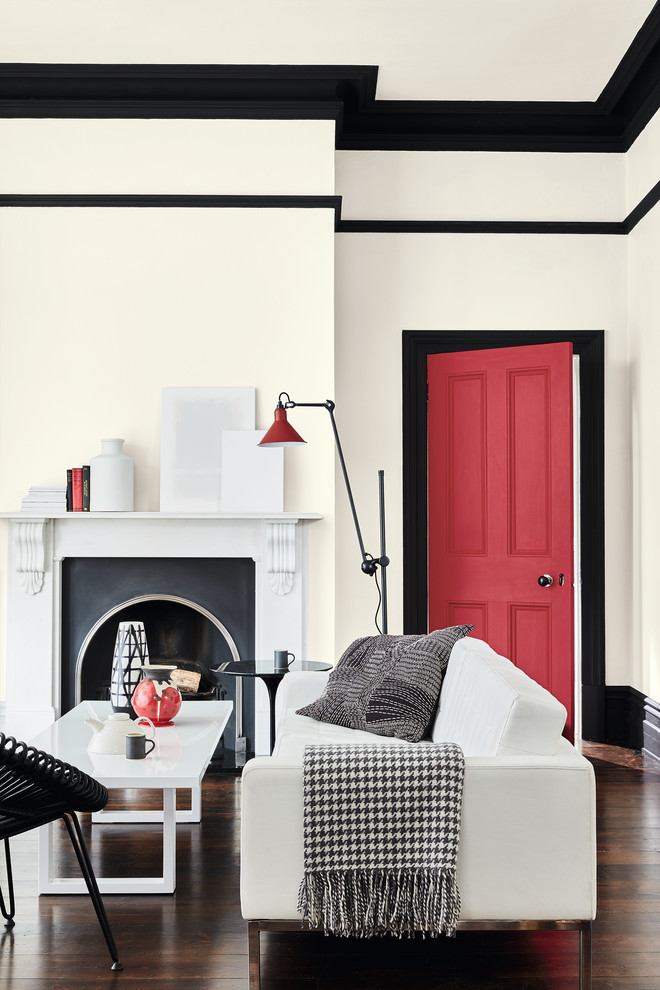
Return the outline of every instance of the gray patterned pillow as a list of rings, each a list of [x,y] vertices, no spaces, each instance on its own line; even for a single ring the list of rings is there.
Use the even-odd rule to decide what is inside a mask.
[[[323,695],[313,703],[298,710],[299,714],[338,725],[411,741],[419,741],[427,731],[433,719],[444,674],[453,645],[473,629],[473,625],[461,625],[434,631],[427,635],[382,635],[359,638],[350,645],[331,672]]]

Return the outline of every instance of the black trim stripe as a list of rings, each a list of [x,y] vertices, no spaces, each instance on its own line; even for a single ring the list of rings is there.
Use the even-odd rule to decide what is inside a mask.
[[[413,220],[351,220],[339,219],[336,231],[346,233],[433,233],[554,234],[607,235],[628,235],[637,225],[660,201],[660,180],[653,187],[623,221],[453,221],[431,220],[427,221]]]
[[[43,206],[84,207],[152,207],[253,208],[302,208],[317,209],[321,208],[340,209],[341,197],[329,196],[243,195],[185,194],[4,194],[0,196],[0,206],[35,207]]]
[[[598,235],[627,235],[660,200],[660,182],[658,182],[624,221],[487,221],[397,220],[341,220],[342,196],[309,196],[178,194],[172,195],[150,194],[0,194],[0,208],[88,208],[92,207],[125,208],[156,208],[331,209],[335,215],[335,231],[343,233],[458,233]]]
[[[377,66],[191,65],[107,65],[8,63],[0,66],[0,117],[188,118],[335,119],[337,148],[347,150],[454,150],[596,152],[625,152],[660,107],[660,2],[656,4],[599,97],[594,101],[573,102],[509,101],[376,101]]]
[[[251,209],[328,209],[334,212],[336,230],[341,211],[341,196],[221,195],[75,194],[0,194],[0,207],[21,208],[45,207],[52,208],[88,208],[92,207],[137,208],[200,208],[227,209],[232,208]]]
[[[657,204],[660,200],[660,180],[630,213],[624,222],[625,228],[625,233],[630,233],[634,228]]]
[[[454,234],[458,233],[481,234],[592,234],[624,235],[627,233],[625,222],[553,221],[450,221],[432,220],[428,221],[410,220],[340,220],[337,232],[350,233],[443,233]]]

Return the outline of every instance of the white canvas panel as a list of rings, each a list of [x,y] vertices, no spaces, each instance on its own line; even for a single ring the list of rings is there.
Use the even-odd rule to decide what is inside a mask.
[[[264,430],[225,430],[222,435],[222,457],[221,502],[223,512],[283,512],[283,503],[284,448],[259,448],[258,444],[265,434]]]

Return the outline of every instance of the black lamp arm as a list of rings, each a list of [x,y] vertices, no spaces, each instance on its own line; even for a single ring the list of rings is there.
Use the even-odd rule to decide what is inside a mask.
[[[388,557],[384,554],[378,558],[374,558],[366,552],[349,479],[334,415],[335,403],[327,398],[324,402],[294,402],[286,392],[281,392],[278,398],[278,407],[282,408],[308,407],[325,408],[329,413],[337,450],[359,545],[362,558],[361,570],[371,576],[375,575],[378,566],[385,568],[390,562]],[[282,402],[282,396],[286,396],[286,401]]]

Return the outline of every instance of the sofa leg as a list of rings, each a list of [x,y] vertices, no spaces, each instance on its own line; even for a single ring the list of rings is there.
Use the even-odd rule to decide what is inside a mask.
[[[591,990],[592,986],[592,923],[588,922],[580,929],[579,938],[579,967],[580,973],[579,986],[580,990]]]
[[[259,921],[248,921],[248,954],[249,976],[249,990],[260,990],[260,935],[261,927]]]

